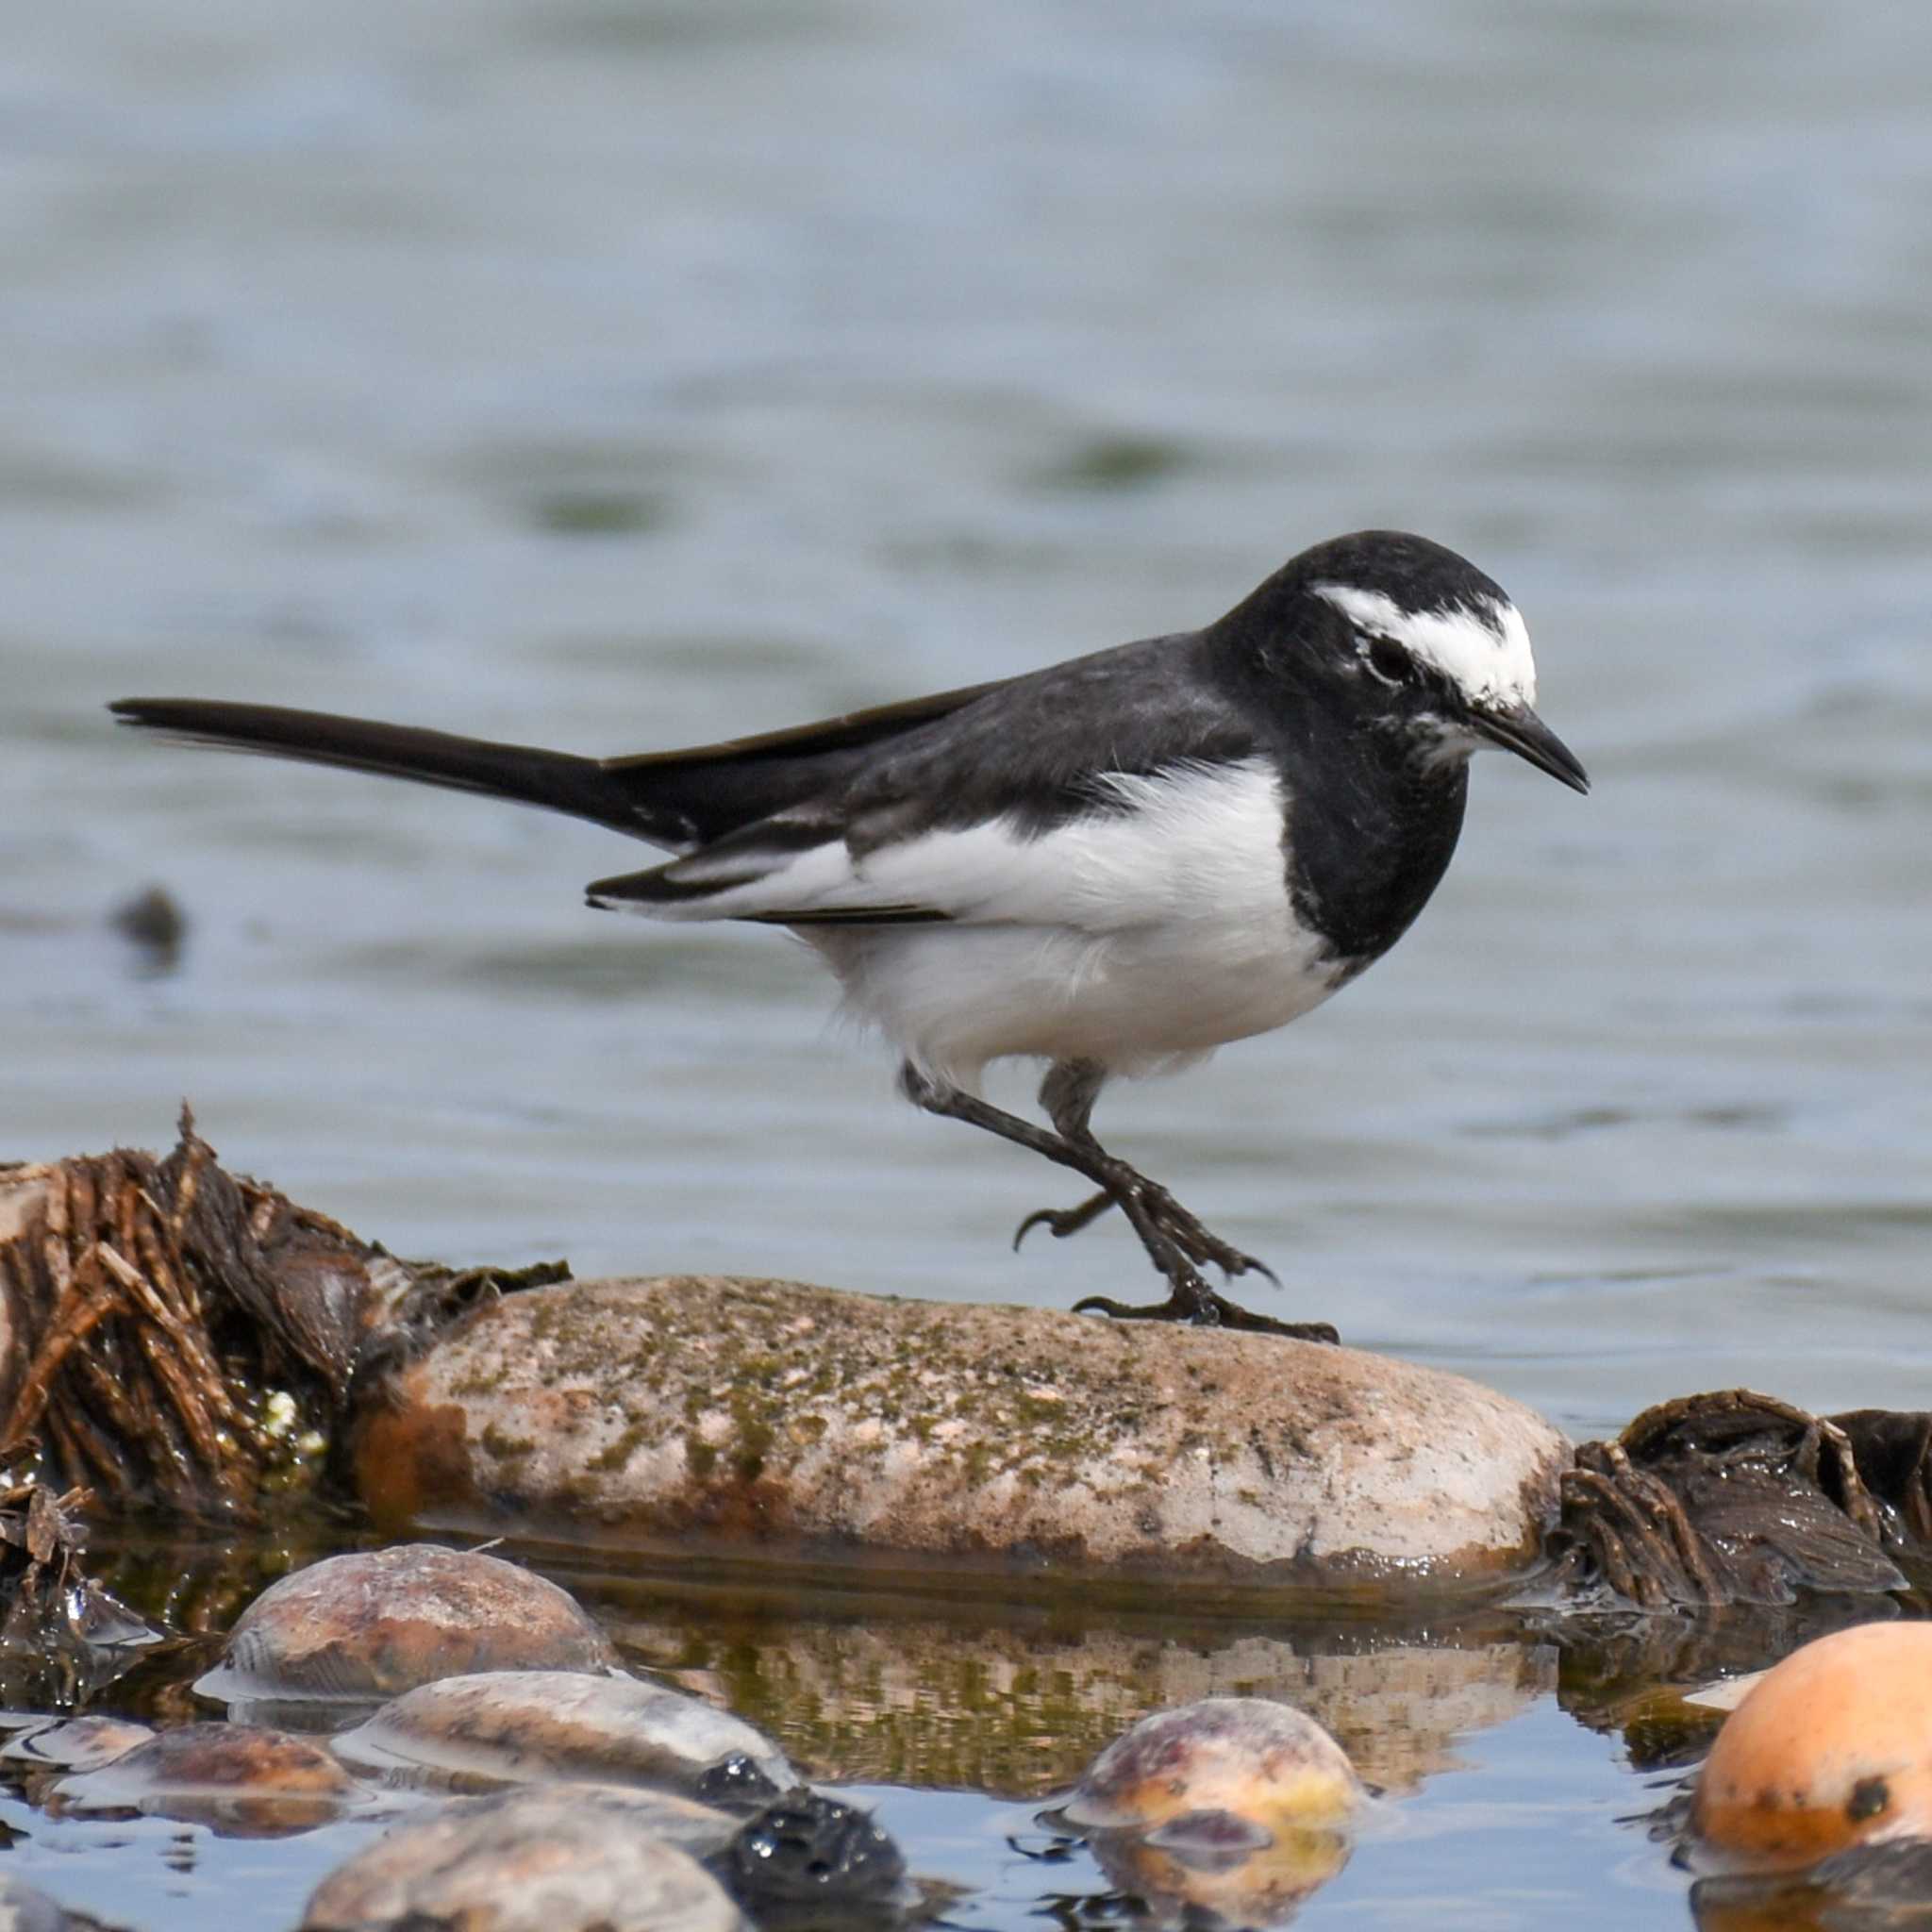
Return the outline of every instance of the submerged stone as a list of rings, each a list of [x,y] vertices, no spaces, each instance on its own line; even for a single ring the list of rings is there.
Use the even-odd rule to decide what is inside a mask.
[[[1151,1715],[1136,1724],[1101,1753],[1061,1811],[1067,1822],[1084,1826],[1154,1828],[1203,1810],[1227,1811],[1270,1830],[1277,1821],[1294,1827],[1337,1825],[1346,1821],[1365,1795],[1348,1757],[1320,1724],[1291,1706],[1256,1697],[1217,1697]]]
[[[367,1705],[441,1677],[474,1672],[532,1668],[575,1673],[600,1673],[615,1668],[615,1654],[598,1627],[566,1591],[524,1568],[486,1555],[421,1543],[328,1557],[277,1582],[249,1605],[229,1634],[221,1663],[195,1684],[196,1693],[229,1705],[303,1701]]]
[[[363,1794],[362,1789],[325,1748],[306,1738],[251,1725],[212,1722],[187,1724],[160,1733],[100,1767],[65,1777],[52,1789],[51,1807],[69,1812],[156,1815],[205,1824],[222,1835],[258,1837],[307,1830],[335,1819]]]
[[[0,1759],[41,1770],[80,1771],[93,1769],[115,1760],[158,1735],[150,1726],[122,1719],[82,1716],[35,1726],[12,1738],[0,1751]]]
[[[694,1696],[622,1676],[591,1676],[551,1671],[491,1672],[443,1679],[407,1692],[339,1740],[339,1748],[354,1761],[389,1769],[401,1763],[457,1776],[515,1781],[558,1777],[660,1787],[716,1804],[749,1806],[766,1802],[797,1782],[796,1774],[774,1744],[745,1722]]]
[[[1097,1861],[1116,1885],[1141,1899],[1157,1920],[1266,1924],[1284,1917],[1347,1863],[1356,1814],[1366,1794],[1346,1755],[1318,1724],[1294,1707],[1263,1698],[1211,1698],[1145,1718],[1102,1752],[1056,1818],[1085,1834]]]
[[[691,1855],[668,1841],[660,1827],[663,1797],[566,1782],[455,1802],[405,1821],[325,1878],[308,1902],[301,1932],[403,1932],[404,1927],[458,1926],[464,1932],[742,1932],[743,1921],[725,1890]]]
[[[669,1277],[572,1284],[504,1299],[460,1319],[362,1410],[355,1456],[363,1495],[383,1521],[590,1528],[616,1539],[764,1545],[814,1557],[896,1554],[1010,1574],[1015,1568],[1391,1591],[1498,1579],[1534,1562],[1570,1448],[1557,1429],[1522,1406],[1460,1377],[1357,1351],[1221,1330],[1102,1321],[1058,1311],[873,1298],[777,1281]]]

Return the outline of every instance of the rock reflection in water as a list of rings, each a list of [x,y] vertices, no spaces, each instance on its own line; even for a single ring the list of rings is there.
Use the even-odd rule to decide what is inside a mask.
[[[746,1593],[733,1613],[715,1600],[687,1621],[661,1604],[632,1614],[607,1603],[606,1623],[624,1650],[720,1696],[829,1781],[974,1790],[1018,1799],[1042,1799],[1074,1784],[1102,1749],[1150,1711],[1225,1695],[1274,1698],[1304,1710],[1338,1740],[1368,1783],[1399,1793],[1457,1764],[1457,1740],[1514,1717],[1556,1686],[1555,1648],[1521,1641],[1505,1619],[1493,1618],[1407,1637],[1362,1622],[1298,1623],[1273,1636],[1238,1622],[1178,1613],[1164,1622],[1140,1614],[1009,1612],[1003,1620],[963,1602],[957,1616],[811,1614],[811,1599],[794,1597],[794,1616],[772,1622],[757,1593]]]

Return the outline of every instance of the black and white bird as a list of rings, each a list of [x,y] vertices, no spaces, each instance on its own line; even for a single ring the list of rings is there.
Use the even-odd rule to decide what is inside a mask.
[[[597,758],[278,708],[191,699],[125,699],[110,708],[123,722],[182,739],[482,792],[583,817],[675,853],[668,861],[591,885],[590,903],[669,921],[745,920],[791,928],[824,958],[856,1015],[878,1027],[902,1057],[902,1091],[922,1108],[979,1125],[1079,1174],[1099,1191],[1080,1207],[1028,1217],[1064,1237],[1117,1205],[1170,1286],[1166,1302],[1144,1309],[1091,1297],[1079,1307],[1332,1337],[1325,1324],[1289,1324],[1251,1314],[1209,1289],[1199,1270],[1267,1273],[1095,1139],[1090,1113],[1108,1078],[1176,1071],[1229,1041],[1282,1026],[1329,997],[1395,942],[1438,886],[1459,837],[1471,754],[1499,744],[1581,792],[1586,772],[1535,712],[1536,671],[1524,621],[1498,585],[1457,554],[1415,535],[1366,530],[1307,549],[1207,628],[1128,643],[1028,674],[772,734],[681,751]],[[977,1091],[988,1063],[1013,1056],[1044,1060],[1043,1125],[991,1106]]]

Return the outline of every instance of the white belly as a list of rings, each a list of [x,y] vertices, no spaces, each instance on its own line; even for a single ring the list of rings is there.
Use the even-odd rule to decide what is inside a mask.
[[[1285,902],[1270,930],[1228,922],[1093,936],[1027,926],[913,926],[809,934],[842,980],[850,1010],[874,1025],[921,1068],[971,1090],[988,1061],[1012,1056],[1087,1059],[1129,1075],[1169,1070],[1235,1040],[1282,1026],[1325,999],[1338,983],[1333,958],[1310,936],[1288,929]]]
[[[1200,1057],[1224,1042],[1281,1026],[1319,1004],[1340,984],[1335,958],[1324,942],[1295,921],[1287,894],[1280,792],[1273,773],[1254,764],[1209,774],[1182,773],[1120,782],[1126,811],[1074,823],[1029,841],[988,830],[943,836],[1001,885],[948,923],[805,930],[841,979],[851,1011],[875,1025],[923,1069],[970,1088],[989,1060],[1012,1056],[1090,1059],[1119,1074],[1150,1073]],[[934,870],[935,842],[899,860],[905,871]]]

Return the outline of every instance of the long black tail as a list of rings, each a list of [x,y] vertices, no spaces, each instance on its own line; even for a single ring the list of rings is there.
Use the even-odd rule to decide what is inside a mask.
[[[650,785],[593,758],[539,748],[489,741],[425,729],[283,708],[211,700],[129,698],[108,707],[121,723],[189,742],[263,753],[296,760],[426,783],[534,805],[604,824],[652,842],[672,845],[689,843],[698,835],[688,815],[667,801],[653,801]]]
[[[969,706],[998,688],[991,683],[843,715],[788,729],[700,747],[601,759],[305,710],[216,700],[129,697],[108,708],[122,723],[190,742],[254,752],[482,793],[580,817],[661,846],[682,848],[704,844],[835,786],[876,747]]]

